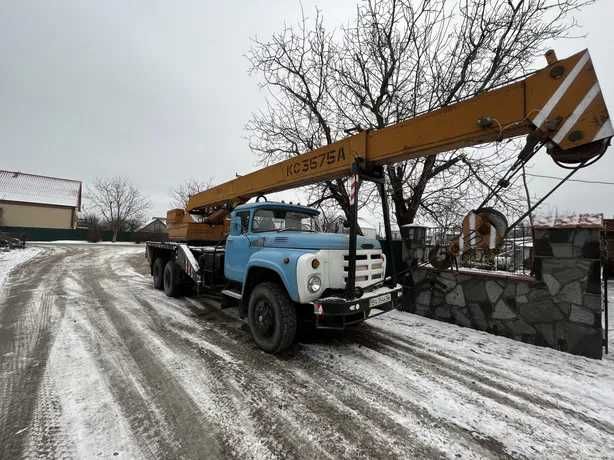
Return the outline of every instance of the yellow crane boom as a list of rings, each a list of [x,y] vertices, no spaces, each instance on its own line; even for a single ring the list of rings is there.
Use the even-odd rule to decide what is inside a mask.
[[[548,66],[520,80],[382,129],[363,131],[336,142],[234,179],[192,196],[187,207],[187,212],[207,215],[228,204],[239,203],[259,195],[288,189],[351,174],[353,162],[358,158],[374,165],[383,165],[531,133],[548,147],[551,154],[560,162],[577,162],[606,148],[614,132],[589,52],[585,50],[559,61],[551,50],[546,54]]]

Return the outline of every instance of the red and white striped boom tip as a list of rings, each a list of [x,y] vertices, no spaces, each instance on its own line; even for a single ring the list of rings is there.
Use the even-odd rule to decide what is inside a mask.
[[[540,110],[537,110],[532,122],[536,127],[545,131],[552,131],[551,140],[563,149],[573,148],[575,143],[585,144],[610,138],[614,135],[614,131],[588,50],[585,50],[567,59],[563,71],[564,77],[554,92],[547,100]],[[558,120],[562,123],[554,123],[554,129],[552,123]],[[558,63],[554,63],[554,69]]]

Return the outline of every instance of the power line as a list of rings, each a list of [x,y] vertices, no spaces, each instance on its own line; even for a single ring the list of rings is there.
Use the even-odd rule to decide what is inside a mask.
[[[614,182],[602,181],[580,180],[582,179],[568,179],[569,182],[576,182],[593,184],[610,185],[614,185]],[[561,180],[564,178],[553,176],[543,175],[527,173],[525,174],[528,176],[551,179]]]

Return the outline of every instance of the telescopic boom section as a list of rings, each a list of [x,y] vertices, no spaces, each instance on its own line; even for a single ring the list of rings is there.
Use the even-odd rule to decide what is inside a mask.
[[[192,196],[186,209],[191,213],[210,214],[217,208],[242,202],[259,195],[285,190],[351,174],[353,162],[357,159],[372,165],[383,165],[531,133],[548,146],[550,152],[563,162],[573,162],[587,152],[604,151],[614,132],[589,53],[585,50],[563,60],[557,60],[553,52],[547,52],[548,66],[523,79],[385,128],[361,132],[331,144],[237,178]]]

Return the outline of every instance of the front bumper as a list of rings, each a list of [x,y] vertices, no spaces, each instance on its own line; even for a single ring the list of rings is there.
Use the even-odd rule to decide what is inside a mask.
[[[341,330],[347,327],[385,313],[396,308],[401,303],[403,292],[402,285],[398,284],[394,287],[390,287],[384,286],[369,292],[364,293],[361,297],[350,300],[338,297],[331,297],[321,298],[313,301],[315,327],[318,329],[332,329]]]

